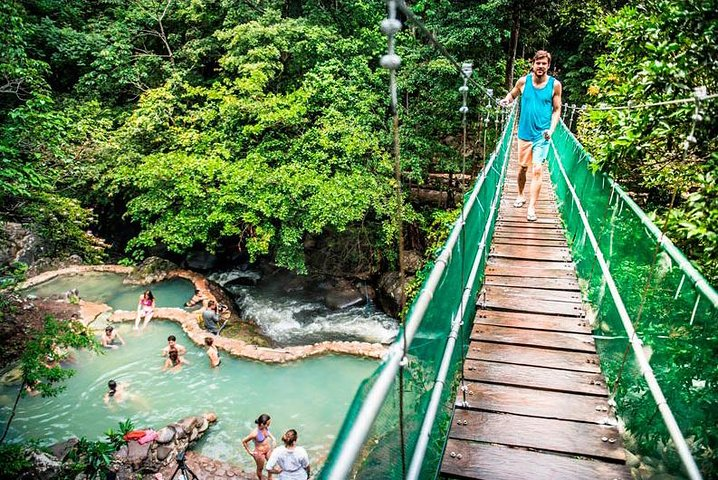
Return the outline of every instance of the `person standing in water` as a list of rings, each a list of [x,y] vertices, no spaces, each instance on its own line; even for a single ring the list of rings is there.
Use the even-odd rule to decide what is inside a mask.
[[[207,352],[207,356],[209,357],[210,367],[214,368],[219,366],[221,362],[218,352],[217,347],[213,345],[214,339],[211,337],[205,337],[205,345],[208,347]]]
[[[279,480],[307,480],[311,473],[308,455],[304,448],[296,445],[298,434],[296,430],[290,429],[281,437],[284,445],[277,448],[273,451],[266,465],[268,472],[279,474]]]
[[[144,317],[144,322],[142,326],[143,330],[145,328],[151,319],[154,313],[155,303],[155,299],[151,291],[152,290],[146,290],[140,297],[138,302],[137,313],[134,329],[138,330],[141,319]]]
[[[170,349],[168,353],[168,357],[165,361],[165,363],[162,370],[164,371],[168,370],[175,371],[179,371],[183,365],[189,365],[188,361],[184,359],[184,357],[180,355],[178,349]]]
[[[169,352],[173,349],[177,350],[179,355],[181,356],[185,355],[187,351],[185,347],[177,343],[176,344],[176,339],[175,335],[169,335],[167,339],[168,344],[163,349],[161,353],[162,357],[168,356]]]
[[[109,325],[105,327],[105,331],[101,338],[101,344],[104,348],[115,349],[119,347],[115,343],[116,340],[120,342],[122,345],[126,345],[124,339],[120,336],[118,332],[114,330],[114,326]]]
[[[268,429],[271,423],[271,417],[266,414],[261,414],[255,421],[257,427],[246,437],[242,441],[245,450],[253,457],[257,467],[256,473],[259,480],[262,480],[262,473],[265,465],[269,458],[276,443],[276,440]],[[248,444],[250,441],[254,441],[254,452],[250,451]],[[272,476],[270,471],[267,478],[271,480]]]
[[[550,139],[560,119],[562,90],[562,84],[547,73],[551,63],[551,53],[539,49],[533,57],[531,73],[520,78],[512,90],[498,103],[502,106],[508,106],[521,94],[521,109],[517,134],[518,138],[519,168],[517,181],[518,185],[518,194],[513,206],[520,209],[526,201],[524,195],[527,172],[531,168],[531,182],[527,213],[527,221],[532,222],[537,220],[536,207],[542,184],[543,163],[548,156]]]

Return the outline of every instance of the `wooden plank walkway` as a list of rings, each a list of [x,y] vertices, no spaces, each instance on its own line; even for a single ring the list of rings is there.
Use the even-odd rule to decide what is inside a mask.
[[[441,468],[442,478],[495,480],[514,479],[549,480],[574,479],[630,479],[621,438],[608,405],[608,395],[589,325],[586,320],[575,270],[555,205],[554,194],[546,171],[537,210],[538,221],[530,224],[526,219],[526,207],[515,208],[517,160],[515,146],[506,179],[482,293],[479,299],[464,370],[467,405],[463,405],[462,391],[457,392],[455,411]]]

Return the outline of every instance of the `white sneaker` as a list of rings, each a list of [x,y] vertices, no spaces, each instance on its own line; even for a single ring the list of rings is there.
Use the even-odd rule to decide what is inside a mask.
[[[526,200],[522,197],[517,197],[513,205],[516,208],[521,208],[526,202]]]

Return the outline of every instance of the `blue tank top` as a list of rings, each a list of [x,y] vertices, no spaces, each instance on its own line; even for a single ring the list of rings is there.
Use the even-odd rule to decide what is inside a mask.
[[[534,142],[542,138],[543,131],[550,129],[552,111],[553,111],[552,103],[554,86],[554,77],[548,75],[548,80],[543,88],[537,89],[533,86],[532,74],[527,74],[521,100],[521,109],[518,130],[518,138],[524,140]]]

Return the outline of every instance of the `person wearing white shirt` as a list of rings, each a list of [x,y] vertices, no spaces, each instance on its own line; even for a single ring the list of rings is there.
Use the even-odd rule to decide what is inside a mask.
[[[275,474],[279,474],[279,480],[307,480],[311,472],[309,462],[308,454],[304,448],[296,445],[298,435],[296,430],[290,429],[281,437],[284,445],[277,448],[273,451],[266,465],[266,469],[270,472]]]

